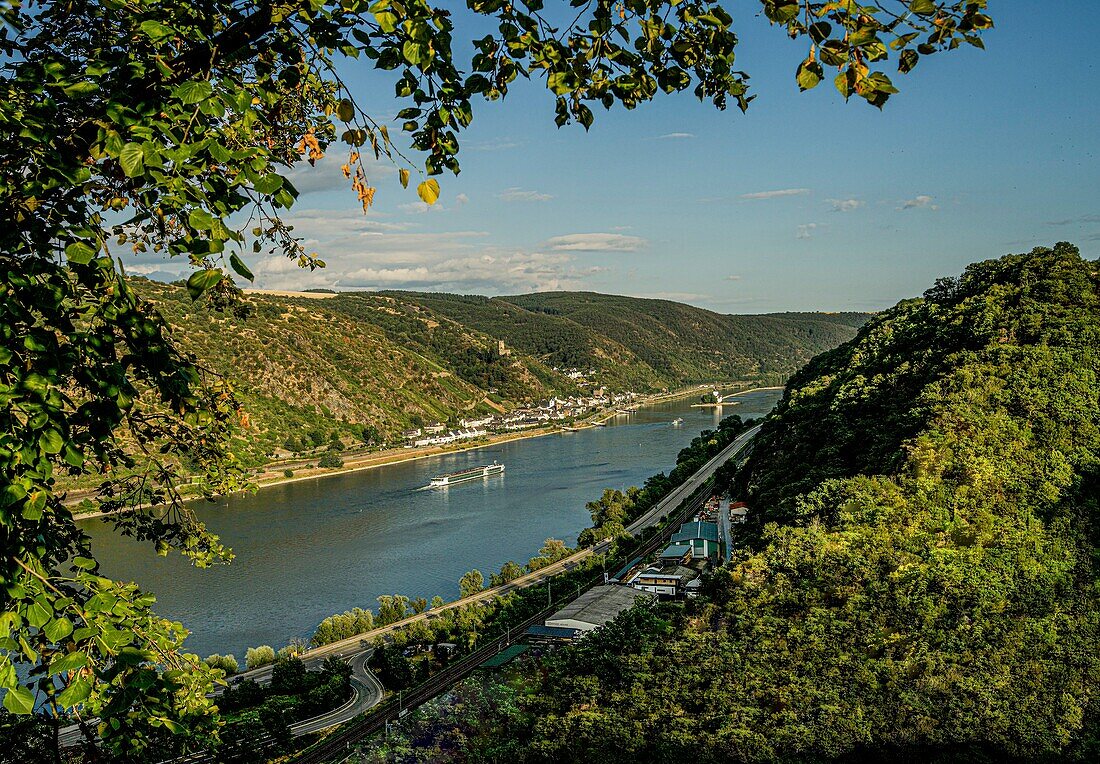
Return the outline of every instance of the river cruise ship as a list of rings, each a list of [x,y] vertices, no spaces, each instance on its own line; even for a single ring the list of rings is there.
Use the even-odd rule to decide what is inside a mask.
[[[494,462],[493,464],[474,467],[432,478],[429,484],[431,488],[445,487],[459,483],[503,473],[505,466]]]

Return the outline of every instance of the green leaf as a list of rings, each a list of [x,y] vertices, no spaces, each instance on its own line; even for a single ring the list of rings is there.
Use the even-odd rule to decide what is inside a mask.
[[[86,679],[81,677],[73,680],[65,690],[61,692],[57,699],[60,705],[67,708],[71,708],[86,700],[90,696],[92,687],[90,682]]]
[[[48,454],[56,454],[60,453],[64,445],[64,440],[60,432],[51,428],[42,432],[39,437],[39,445],[42,451]]]
[[[64,88],[63,92],[67,95],[72,97],[89,94],[99,90],[99,85],[92,81],[81,81]]]
[[[590,109],[585,104],[580,104],[577,108],[577,118],[581,125],[587,130],[590,128],[594,120],[594,116]]]
[[[820,63],[812,59],[808,59],[799,66],[796,77],[800,90],[804,91],[816,87],[820,82],[823,76],[823,69]]]
[[[152,39],[158,40],[175,33],[173,29],[155,20],[147,20],[141,23],[140,28],[142,32]]]
[[[34,696],[30,690],[22,686],[18,686],[8,690],[4,697],[3,704],[6,709],[13,714],[22,715],[26,715],[32,713],[34,704]]]
[[[907,73],[915,67],[919,59],[919,55],[916,50],[906,49],[900,53],[898,68],[900,72]]]
[[[52,614],[49,610],[36,601],[28,605],[26,616],[29,624],[33,627],[40,628],[50,621]]]
[[[77,241],[68,245],[65,250],[68,261],[73,264],[81,265],[86,264],[96,257],[97,252],[93,247],[82,241]]]
[[[276,173],[270,173],[256,180],[253,186],[257,192],[266,195],[270,195],[275,193],[283,187],[284,179]]]
[[[207,269],[194,272],[189,278],[186,285],[193,300],[196,299],[206,291],[215,286],[224,278],[224,274],[218,269]]]
[[[190,211],[188,218],[188,222],[191,227],[197,230],[206,231],[212,229],[214,218],[210,213],[200,208],[195,208]]]
[[[0,638],[7,637],[15,627],[20,617],[14,612],[10,611],[0,613]],[[5,658],[0,654],[0,666],[2,666]]]
[[[819,21],[809,26],[808,32],[813,42],[820,44],[830,36],[832,29],[831,25],[827,22],[823,21]]]
[[[96,566],[96,561],[90,558],[79,556],[73,558],[72,565],[77,568],[84,570],[93,570]]]
[[[398,21],[398,17],[394,13],[386,11],[373,13],[378,24],[384,32],[389,33],[394,31]]]
[[[848,78],[848,70],[839,73],[834,80],[834,84],[838,91],[847,99],[850,95],[851,91]]]
[[[417,192],[421,200],[430,205],[434,205],[440,194],[440,188],[438,182],[434,179],[428,179],[418,185]]]
[[[30,493],[29,498],[25,501],[21,515],[25,520],[36,521],[41,518],[46,505],[47,493],[43,490],[37,490]]]
[[[187,105],[191,105],[199,103],[209,98],[212,94],[213,90],[211,84],[205,80],[200,80],[196,81],[192,80],[181,84],[174,89],[173,95]]]
[[[935,13],[937,9],[937,5],[935,0],[913,0],[910,4],[910,10],[914,13],[921,15],[929,15]]]
[[[0,688],[9,689],[18,684],[18,677],[14,668],[10,660],[4,655],[0,655]]]
[[[402,53],[405,60],[410,64],[415,66],[420,64],[424,60],[426,52],[426,47],[420,43],[411,40],[407,40],[402,47]]]
[[[254,281],[254,275],[237,253],[232,253],[230,257],[230,265],[237,274],[250,281]]]
[[[211,141],[209,144],[207,149],[211,156],[217,161],[221,163],[228,163],[232,158],[231,152],[219,143],[215,141]]]
[[[73,626],[71,622],[67,617],[61,616],[51,621],[45,626],[43,630],[48,640],[52,643],[56,643],[63,639],[71,634],[73,630]]]
[[[144,152],[142,148],[138,143],[130,142],[123,146],[119,156],[119,162],[124,173],[129,177],[134,177],[142,172],[144,164]]]
[[[88,665],[88,659],[85,653],[77,651],[58,656],[53,659],[49,665],[49,674],[54,675],[78,669]]]
[[[63,450],[63,458],[66,463],[74,467],[81,467],[85,460],[83,452],[70,443],[65,443]]]
[[[554,72],[548,76],[547,83],[547,87],[556,94],[561,95],[569,93],[573,89],[569,82],[570,76],[570,72]]]

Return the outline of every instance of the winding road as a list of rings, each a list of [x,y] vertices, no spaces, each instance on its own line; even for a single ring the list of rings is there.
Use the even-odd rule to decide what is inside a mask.
[[[353,719],[380,702],[384,696],[385,690],[380,682],[367,666],[373,651],[368,650],[354,656],[349,662],[352,668],[351,685],[353,692],[352,698],[342,706],[322,715],[290,725],[291,732],[295,737],[310,734]]]

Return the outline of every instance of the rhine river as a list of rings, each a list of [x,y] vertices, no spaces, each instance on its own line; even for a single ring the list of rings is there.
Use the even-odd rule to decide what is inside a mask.
[[[231,565],[194,569],[177,554],[157,558],[151,547],[113,533],[103,520],[82,520],[105,576],[138,582],[157,597],[157,614],[181,622],[193,632],[185,647],[198,654],[233,653],[242,661],[247,647],[268,643],[277,649],[294,638],[308,638],[323,617],[355,607],[375,608],[380,594],[456,598],[459,578],[469,569],[479,568],[486,578],[509,559],[524,564],[550,536],[573,546],[579,532],[591,522],[584,505],[608,488],[625,489],[674,466],[677,452],[702,430],[714,427],[719,419],[712,409],[691,408],[692,398],[643,407],[637,414],[616,416],[604,427],[538,437],[350,473],[281,485],[198,505],[198,515],[236,554]],[[495,461],[507,465],[505,474],[442,489],[420,490],[435,475]],[[758,418],[770,411],[782,391],[760,391],[739,396],[740,405],[725,408],[722,413]],[[685,420],[681,427],[670,424],[678,416]]]

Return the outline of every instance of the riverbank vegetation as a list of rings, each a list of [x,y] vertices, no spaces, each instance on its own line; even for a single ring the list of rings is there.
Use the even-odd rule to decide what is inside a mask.
[[[547,657],[529,671],[512,709],[498,712],[490,705],[472,711],[473,727],[463,733],[496,761],[858,762],[912,760],[946,762],[1093,761],[1100,745],[1100,573],[1100,263],[1084,261],[1070,244],[974,264],[959,278],[941,280],[920,299],[906,300],[863,327],[855,340],[817,359],[793,378],[775,415],[767,421],[746,467],[731,477],[753,508],[745,546],[705,584],[705,597],[650,621],[635,611],[609,629]],[[455,760],[478,752],[459,750],[433,760]],[[396,760],[423,761],[415,751]]]
[[[711,459],[727,447],[742,433],[757,424],[754,419],[742,420],[737,414],[722,419],[716,430],[705,430],[678,453],[675,467],[666,475],[662,472],[648,478],[642,488],[630,487],[625,492],[608,488],[599,499],[585,505],[592,517],[593,525],[581,532],[577,542],[580,547],[592,546],[604,540],[617,538],[626,534],[625,527],[644,515],[673,490],[681,485]]]

